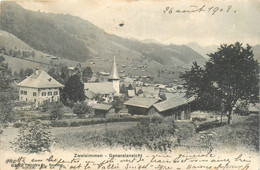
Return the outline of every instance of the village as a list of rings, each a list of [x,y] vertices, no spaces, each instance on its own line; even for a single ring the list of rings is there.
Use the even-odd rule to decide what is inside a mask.
[[[213,149],[209,141],[223,139],[216,136],[224,130],[229,118],[222,105],[217,105],[212,109],[203,109],[195,95],[187,97],[187,92],[181,79],[173,79],[171,83],[166,84],[154,83],[149,79],[153,76],[137,76],[123,73],[124,71],[119,70],[116,55],[112,60],[105,63],[110,66],[110,74],[102,70],[97,72],[93,72],[90,67],[75,66],[51,68],[47,71],[40,68],[35,68],[35,70],[24,70],[27,76],[23,79],[14,78],[10,79],[6,93],[12,97],[5,105],[7,114],[4,118],[4,136],[9,139],[6,141],[13,141],[18,129],[22,129],[27,126],[39,126],[41,132],[42,126],[52,127],[51,132],[57,141],[56,149],[64,146],[80,148],[86,146],[89,148],[94,148],[98,146],[116,147],[120,147],[140,149],[144,147],[153,150],[166,151],[185,146],[189,147],[195,144],[200,148],[209,149]],[[251,119],[258,115],[259,111],[259,104],[250,103],[245,106],[239,104],[232,109],[233,121],[235,125],[246,119]],[[8,65],[2,64],[3,68],[3,75],[7,73]],[[29,147],[24,149],[23,147],[19,149],[28,152],[36,152]],[[221,142],[217,142],[216,147],[221,147]],[[22,75],[20,70],[19,76],[16,72],[17,78]],[[142,69],[147,66],[143,65],[139,67]],[[124,64],[119,68],[126,68]],[[10,148],[10,144],[3,144]],[[68,135],[72,137],[68,140]],[[154,141],[154,137],[159,139]],[[36,139],[39,143],[41,139]],[[11,136],[5,133],[11,133]],[[20,148],[20,143],[17,144]],[[8,96],[3,95],[4,98]]]
[[[114,114],[115,116],[130,115],[151,115],[172,116],[176,120],[190,120],[191,116],[191,112],[196,111],[195,97],[185,98],[185,91],[182,87],[182,85],[178,85],[174,83],[170,85],[156,84],[145,83],[143,79],[147,79],[147,77],[131,76],[133,77],[119,76],[116,60],[116,57],[114,57],[110,73],[101,72],[90,78],[87,83],[84,83],[84,94],[86,98],[84,102],[90,107],[90,113],[85,113],[88,117],[92,112],[92,116],[97,117],[107,117]],[[56,102],[60,101],[60,90],[65,87],[44,71],[36,69],[35,72],[24,80],[17,84],[19,88],[19,101],[24,102],[30,105],[14,108],[20,110],[28,110],[26,111],[34,110],[41,106],[45,101]],[[116,113],[113,104],[115,98],[121,98],[124,100],[123,105]],[[75,67],[69,67],[70,75],[76,74],[79,70]],[[96,82],[97,79],[102,79],[102,82]]]
[[[240,158],[246,159],[246,154],[259,156],[259,115],[260,111],[259,94],[259,76],[260,46],[257,37],[255,14],[255,4],[251,4],[253,9],[241,10],[248,5],[241,1],[240,8],[226,4],[230,12],[220,8],[221,13],[217,12],[211,15],[209,11],[217,8],[218,4],[212,4],[213,7],[199,13],[175,13],[171,4],[158,2],[142,1],[106,3],[88,1],[71,3],[57,2],[53,3],[45,2],[10,2],[1,2],[0,47],[0,153],[4,153],[0,160],[0,169],[4,163],[10,169],[26,168],[27,164],[13,161],[24,155],[36,158],[43,155],[53,158],[54,169],[64,169],[59,166],[59,156],[63,160],[69,160],[64,153],[101,155],[106,150],[113,155],[119,153],[141,153],[144,159],[149,159],[152,164],[143,166],[147,169],[176,169],[176,167],[160,167],[161,158],[169,159],[173,162],[178,158],[181,164],[187,162],[186,169],[198,168],[197,164],[212,163],[200,161],[179,155],[216,155],[211,158],[222,160],[215,162],[218,170],[223,166],[232,166],[230,157],[222,157],[222,153],[236,153],[236,159],[232,159],[237,163]],[[111,157],[109,155],[92,164],[101,169],[124,169],[117,166],[118,157]],[[249,19],[247,24],[241,23],[241,16]],[[65,169],[79,169],[81,165],[69,166]],[[87,164],[92,160],[84,159],[85,169],[90,169]],[[133,158],[134,163],[141,165],[142,160]],[[196,4],[184,3],[181,8]],[[151,14],[156,7],[155,15]],[[128,15],[120,15],[127,11]],[[252,15],[246,15],[252,10]]]

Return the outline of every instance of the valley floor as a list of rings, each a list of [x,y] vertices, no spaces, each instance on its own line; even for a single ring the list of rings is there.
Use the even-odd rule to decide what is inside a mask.
[[[196,133],[197,132],[186,132],[183,135],[185,140],[182,140],[179,144],[174,146],[173,150],[192,150],[190,151],[205,150],[212,149],[218,151],[232,152],[234,151],[247,152],[251,152],[255,153],[259,152],[259,115],[254,115],[252,116],[234,116],[233,120],[231,125],[224,125]],[[95,136],[104,134],[107,131],[112,131],[117,132],[132,128],[137,126],[138,122],[116,122],[114,123],[109,123],[99,124],[77,127],[55,127],[51,128],[51,132],[56,141],[52,147],[53,150],[80,150],[85,149],[95,150],[95,148],[88,148],[87,142],[92,136],[88,135],[93,135]],[[1,152],[6,152],[11,151],[11,143],[18,135],[18,128],[9,127],[4,129],[0,137],[0,144]],[[116,136],[112,137],[116,141]],[[98,144],[95,146],[99,146],[99,150],[101,148]]]

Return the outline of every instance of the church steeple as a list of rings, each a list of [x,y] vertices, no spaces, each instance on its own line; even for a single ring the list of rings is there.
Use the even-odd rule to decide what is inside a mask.
[[[114,55],[114,59],[110,74],[111,75],[107,78],[110,80],[119,80],[119,77],[117,69],[116,60],[115,56]]]
[[[119,95],[120,94],[119,85],[120,80],[117,69],[116,60],[115,56],[114,55],[114,59],[110,74],[109,78],[108,76],[108,81],[109,81],[113,83],[113,88],[115,89],[116,93],[116,95]]]

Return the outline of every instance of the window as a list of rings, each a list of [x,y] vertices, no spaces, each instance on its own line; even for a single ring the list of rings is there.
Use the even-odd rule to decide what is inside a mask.
[[[21,97],[21,100],[23,100],[23,97]]]
[[[36,96],[38,94],[35,92],[33,92],[33,96]]]
[[[46,96],[46,92],[42,92],[42,96]]]
[[[54,95],[58,95],[58,91],[54,91]]]
[[[27,95],[27,91],[23,91],[24,95]]]
[[[20,94],[23,94],[23,90],[22,91],[21,89]]]
[[[36,99],[34,99],[35,104],[36,103]]]
[[[27,97],[26,99],[26,103],[28,101]]]
[[[48,96],[51,96],[52,94],[52,92],[48,92]]]

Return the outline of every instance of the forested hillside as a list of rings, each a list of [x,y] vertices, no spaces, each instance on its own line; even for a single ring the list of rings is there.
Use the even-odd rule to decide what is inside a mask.
[[[1,19],[1,23],[0,28],[3,30],[13,34],[30,46],[37,50],[63,58],[79,61],[86,61],[86,59],[98,57],[109,58],[116,53],[120,59],[129,61],[129,57],[134,60],[142,58],[150,61],[153,60],[159,63],[177,66],[189,65],[194,61],[203,62],[206,60],[201,55],[187,46],[183,45],[165,45],[153,43],[145,43],[136,40],[123,38],[113,35],[108,34],[101,29],[86,21],[78,17],[71,16],[69,15],[35,12],[24,9],[14,2],[2,2]]]

